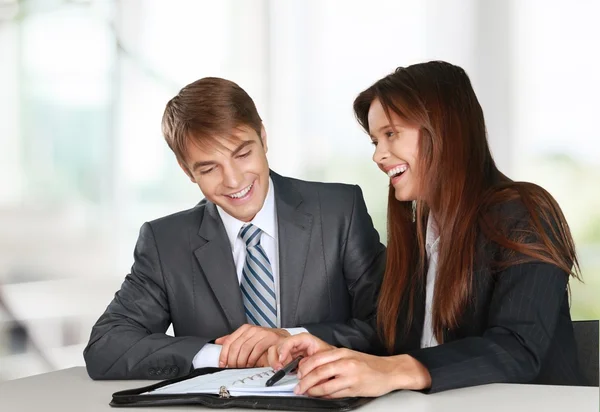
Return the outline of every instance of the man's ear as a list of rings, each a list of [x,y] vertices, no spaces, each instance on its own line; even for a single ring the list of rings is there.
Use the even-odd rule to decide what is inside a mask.
[[[180,167],[188,177],[190,179],[192,183],[196,183],[196,182],[193,176],[186,165],[179,159],[177,160]]]
[[[268,149],[267,140],[267,134],[264,125],[262,125],[261,128],[261,136],[260,136],[265,153],[267,153]]]

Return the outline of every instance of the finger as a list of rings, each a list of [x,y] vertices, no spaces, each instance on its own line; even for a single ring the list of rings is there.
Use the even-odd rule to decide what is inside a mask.
[[[269,366],[276,370],[276,371],[281,369],[287,364],[293,360],[292,356],[287,357],[282,361],[278,360],[280,359],[278,351],[278,347],[275,345],[269,348],[268,352],[268,356]]]
[[[348,397],[354,397],[359,396],[361,395],[357,394],[355,389],[351,386],[351,387],[346,388],[328,395],[323,396],[322,398],[327,399],[343,398]]]
[[[327,363],[316,368],[311,373],[302,376],[295,390],[295,393],[300,394],[306,394],[308,390],[311,396],[323,396],[344,389],[344,385],[338,386],[328,386],[329,380],[342,379],[343,383],[346,384],[344,378],[348,377],[348,361],[344,359],[341,359],[336,361]],[[318,387],[321,389],[315,389],[312,387]],[[325,389],[323,389],[323,385],[325,385]],[[328,391],[326,390],[331,387]]]
[[[300,353],[306,356],[310,356],[317,351],[318,343],[315,337],[307,333],[302,333],[285,339],[279,346],[278,350],[280,361],[291,356],[292,352],[296,353]]]
[[[267,358],[269,366],[275,370],[279,370],[282,366],[280,361],[279,363],[279,355],[277,351],[277,346],[273,346],[268,349],[267,354]]]
[[[299,367],[298,372],[298,376],[301,378],[311,373],[314,369],[326,364],[337,361],[337,360],[350,357],[352,355],[352,351],[345,349],[334,349],[326,351],[317,353],[307,358]]]
[[[282,361],[290,356],[292,351],[296,351],[303,346],[307,346],[303,339],[300,335],[296,335],[289,338],[286,338],[281,344],[277,346],[277,359],[280,364]]]
[[[330,380],[331,379],[326,379],[321,381],[313,385],[313,387],[321,384],[326,382]],[[332,379],[334,378],[330,378]]]
[[[246,343],[251,339],[256,330],[250,329],[240,336],[240,337],[230,344],[229,349],[228,355],[227,362],[228,367],[232,367],[237,368],[245,367],[245,363],[240,365],[237,361],[241,351],[244,350]]]
[[[255,366],[258,367],[268,367],[269,365],[267,358],[267,352],[266,352],[256,361]]]
[[[222,346],[221,353],[219,357],[219,367],[224,367],[228,365],[229,352],[231,344],[234,342],[249,329],[252,329],[251,325],[245,324],[240,327],[235,331],[229,335],[222,342]]]
[[[249,359],[255,348],[264,337],[264,330],[249,337],[240,348],[239,351],[236,362],[239,367],[248,367]],[[260,353],[255,360],[259,358],[262,353]]]
[[[344,397],[343,392],[348,392],[351,388],[354,381],[354,377],[346,376],[341,376],[317,384],[314,386],[308,389],[305,393],[310,396],[317,397]]]
[[[259,341],[253,348],[248,357],[246,365],[248,367],[254,367],[257,363],[257,362],[262,356],[267,354],[268,349],[272,345],[265,344],[264,341]]]
[[[305,354],[301,351],[293,351],[288,355],[285,358],[281,359],[278,351],[279,347],[276,345],[272,345],[268,350],[268,360],[269,366],[275,370],[279,370],[289,363],[294,359]]]
[[[228,334],[229,335],[225,335],[215,340],[215,344],[222,345],[223,343],[230,335]]]
[[[227,361],[230,344],[238,337],[243,334],[249,325],[243,325],[232,333],[224,336],[218,339],[219,342],[222,346],[221,352],[219,358],[219,367],[224,367],[227,365]],[[217,341],[214,342],[217,343]]]
[[[266,355],[269,348],[273,347],[280,341],[285,338],[280,337],[274,333],[270,333],[264,336],[254,347],[248,358],[248,367],[253,366],[264,353]]]

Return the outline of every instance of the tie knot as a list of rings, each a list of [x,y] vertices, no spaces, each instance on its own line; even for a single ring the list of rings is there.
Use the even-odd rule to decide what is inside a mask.
[[[240,231],[240,235],[241,239],[245,242],[247,248],[254,247],[260,243],[260,239],[261,229],[257,227],[250,223],[242,227]]]

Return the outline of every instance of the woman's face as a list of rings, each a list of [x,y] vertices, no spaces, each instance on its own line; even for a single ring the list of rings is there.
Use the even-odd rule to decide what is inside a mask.
[[[368,114],[369,133],[376,150],[372,159],[385,174],[390,178],[391,184],[395,190],[395,198],[400,201],[411,201],[417,199],[418,179],[418,144],[420,133],[419,128],[412,125],[390,110],[388,118],[382,105],[376,98],[371,104]]]

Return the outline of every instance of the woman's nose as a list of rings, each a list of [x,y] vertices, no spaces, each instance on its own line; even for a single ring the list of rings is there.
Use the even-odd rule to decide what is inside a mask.
[[[387,144],[385,141],[379,141],[377,145],[375,147],[375,151],[373,155],[373,161],[378,164],[382,163],[389,155]]]

